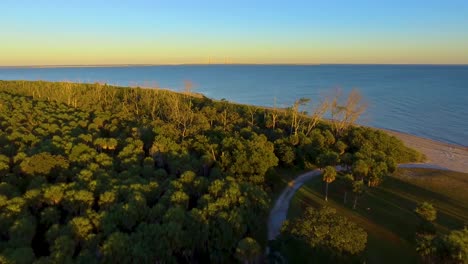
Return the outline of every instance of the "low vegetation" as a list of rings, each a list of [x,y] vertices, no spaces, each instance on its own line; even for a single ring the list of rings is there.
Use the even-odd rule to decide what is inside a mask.
[[[176,93],[162,90],[114,87],[103,84],[83,84],[15,81],[0,83],[0,263],[205,263],[253,262],[259,260],[266,238],[265,224],[272,198],[281,183],[281,171],[294,171],[340,165],[352,169],[353,174],[349,182],[357,198],[364,186],[374,187],[385,181],[384,176],[395,169],[397,163],[421,160],[421,154],[405,147],[399,140],[380,131],[352,125],[362,111],[356,91],[347,99],[338,96],[309,113],[303,110],[306,100],[298,100],[289,109],[265,109],[213,100],[192,94],[188,83],[185,93]],[[329,209],[307,212],[331,215],[331,219],[350,227],[364,239],[364,234],[351,217],[348,221]],[[336,243],[332,238],[321,241],[307,235],[304,240],[324,248],[337,249]],[[330,199],[335,202],[337,183],[333,181],[333,170],[325,182],[330,183]],[[321,120],[322,115],[330,110],[337,120],[330,123]],[[368,200],[365,195],[355,200],[359,210]],[[360,252],[365,242],[345,251],[352,253]],[[301,220],[294,230],[300,230]]]

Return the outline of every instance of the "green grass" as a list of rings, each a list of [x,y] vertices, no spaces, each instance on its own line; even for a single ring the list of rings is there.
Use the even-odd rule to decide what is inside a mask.
[[[357,210],[352,210],[352,194],[348,194],[348,204],[343,204],[343,192],[339,183],[335,182],[330,185],[329,201],[325,202],[323,198],[323,183],[319,177],[309,182],[297,192],[292,201],[288,214],[288,219],[298,216],[307,205],[316,207],[326,205],[336,208],[339,213],[347,217],[361,226],[368,232],[368,244],[364,257],[367,263],[413,263],[417,262],[414,243],[414,234],[419,221],[414,212],[415,207],[422,201],[430,201],[438,211],[438,218],[435,223],[438,231],[444,233],[451,229],[459,229],[468,223],[468,174],[424,169],[399,169],[394,175],[387,177],[381,186],[372,189],[359,199]],[[285,254],[291,263],[306,263],[311,259],[310,250],[307,246],[299,245],[288,245]]]

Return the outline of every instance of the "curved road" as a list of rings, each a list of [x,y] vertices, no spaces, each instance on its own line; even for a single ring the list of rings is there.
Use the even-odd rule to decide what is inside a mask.
[[[306,182],[315,177],[320,176],[323,172],[319,169],[317,169],[298,176],[295,180],[291,181],[289,184],[281,194],[275,203],[275,204],[270,213],[268,221],[268,240],[273,240],[279,235],[281,227],[283,223],[286,219],[290,202],[292,198],[298,189]],[[447,170],[447,169],[436,165],[424,163],[410,163],[406,164],[401,164],[397,167],[406,168],[421,168],[438,169]],[[340,166],[335,168],[339,171],[343,169]]]

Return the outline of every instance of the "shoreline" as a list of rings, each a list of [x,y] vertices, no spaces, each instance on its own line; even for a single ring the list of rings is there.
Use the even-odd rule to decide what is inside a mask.
[[[425,155],[427,159],[424,163],[420,163],[421,167],[446,169],[459,172],[468,173],[468,146],[458,145],[426,138],[390,129],[367,126],[371,128],[382,131],[401,140],[405,145],[418,151]],[[171,89],[156,87],[139,87],[145,89],[157,89],[169,91],[169,92],[184,93],[183,91],[176,91]],[[191,92],[191,95],[195,97],[204,97],[214,101],[222,101],[208,97],[207,97],[202,93]],[[111,84],[106,84],[110,86],[125,88],[135,88],[131,86],[122,86]],[[238,105],[244,105],[248,106],[250,104],[244,104],[233,101],[227,100],[227,102]],[[273,108],[272,107],[253,105],[259,108],[270,110]],[[285,109],[279,108],[277,110],[283,110]],[[326,119],[321,120],[330,121]]]
[[[465,146],[447,143],[430,139],[410,134],[387,129],[377,128],[373,128],[386,132],[386,133],[399,139],[407,146],[416,150],[424,154],[427,159],[422,165],[426,164],[432,166],[442,168],[453,171],[468,173],[468,147]]]

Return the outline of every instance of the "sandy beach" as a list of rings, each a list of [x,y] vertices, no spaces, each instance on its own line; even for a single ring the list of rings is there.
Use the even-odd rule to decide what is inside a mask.
[[[438,168],[445,168],[454,171],[463,172],[468,173],[468,147],[440,142],[404,133],[388,130],[383,130],[387,133],[396,137],[403,141],[406,145],[417,150],[426,155],[427,159],[426,162],[428,166],[426,167]]]

